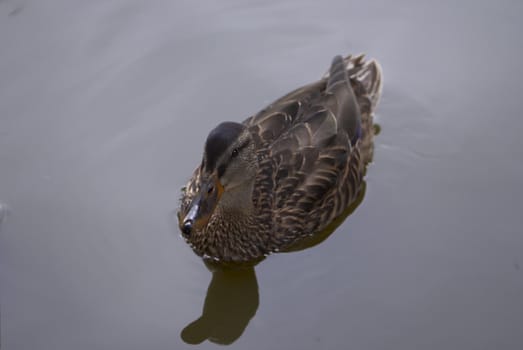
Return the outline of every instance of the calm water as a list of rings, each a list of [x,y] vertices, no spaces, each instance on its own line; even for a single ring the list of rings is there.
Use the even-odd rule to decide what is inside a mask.
[[[327,1],[131,1],[1,0],[0,7],[0,300],[2,349],[155,349],[216,348],[215,343],[228,343],[234,349],[523,349],[523,140],[522,2],[437,1]],[[222,120],[242,120],[285,92],[321,76],[336,53],[365,52],[381,61],[386,82],[377,115],[382,131],[376,141],[375,161],[368,171],[366,197],[354,213],[324,243],[300,252],[272,256],[251,270],[211,273],[179,236],[173,216],[181,188],[199,161],[207,132]]]

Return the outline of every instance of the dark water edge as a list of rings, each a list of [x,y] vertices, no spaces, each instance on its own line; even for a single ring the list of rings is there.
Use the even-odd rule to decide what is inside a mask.
[[[515,1],[416,2],[270,1],[177,2],[29,0],[0,0],[0,329],[2,349],[160,349],[215,348],[220,344],[239,349],[521,349],[523,345],[523,221],[522,217],[523,177],[521,98],[523,71],[520,66],[523,4]],[[295,252],[272,255],[253,268],[234,271],[208,269],[179,236],[173,216],[181,188],[200,159],[205,135],[222,120],[242,120],[289,90],[321,77],[334,55],[362,52],[380,60],[386,82],[376,116],[382,131],[376,139],[374,160],[367,172],[365,198],[348,219],[316,246]]]

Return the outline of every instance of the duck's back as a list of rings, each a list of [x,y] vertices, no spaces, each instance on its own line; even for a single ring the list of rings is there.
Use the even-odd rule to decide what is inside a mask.
[[[244,122],[251,130],[258,144],[260,164],[253,197],[254,202],[271,227],[273,249],[280,249],[294,242],[301,237],[320,231],[345,210],[358,195],[366,165],[371,160],[373,135],[372,112],[379,98],[381,86],[381,71],[376,61],[364,62],[363,56],[343,58],[337,55],[333,61],[328,73],[320,80],[291,92]]]

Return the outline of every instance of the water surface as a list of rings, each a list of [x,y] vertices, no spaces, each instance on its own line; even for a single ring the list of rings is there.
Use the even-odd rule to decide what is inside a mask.
[[[522,2],[512,1],[425,2],[341,1],[128,1],[0,0],[0,322],[2,349],[163,349],[216,348],[215,342],[239,349],[523,349],[523,210],[522,98]],[[327,240],[308,250],[271,256],[254,268],[232,273],[210,272],[179,236],[172,215],[177,206],[179,191],[200,159],[207,132],[222,120],[242,120],[291,89],[320,77],[336,54],[366,52],[381,62],[385,78],[383,97],[376,115],[383,131],[376,140],[374,163],[369,167],[365,197],[357,209]]]

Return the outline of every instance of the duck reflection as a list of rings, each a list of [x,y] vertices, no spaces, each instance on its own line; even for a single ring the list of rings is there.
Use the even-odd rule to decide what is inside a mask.
[[[206,262],[206,266],[212,271],[212,279],[209,285],[203,307],[202,316],[185,327],[181,333],[182,340],[189,344],[198,344],[206,340],[219,344],[226,345],[231,344],[241,336],[250,321],[255,315],[259,305],[259,298],[258,285],[254,267],[259,261],[251,265],[233,265],[223,266]],[[344,220],[357,208],[364,198],[366,186],[364,182],[357,200],[337,219],[322,232],[302,241],[298,244],[286,250],[286,252],[294,252],[312,247],[322,242],[329,237]]]
[[[184,328],[180,335],[184,342],[191,344],[198,344],[207,339],[212,342],[219,344],[230,344],[240,337],[257,310],[259,303],[258,284],[253,266],[237,268],[212,266],[208,266],[212,271],[212,279],[208,288],[203,308],[202,316]]]

